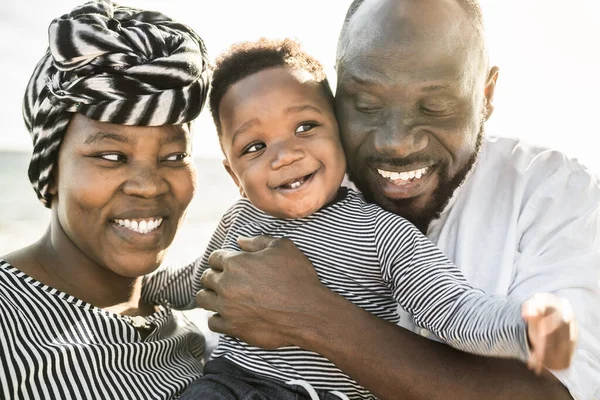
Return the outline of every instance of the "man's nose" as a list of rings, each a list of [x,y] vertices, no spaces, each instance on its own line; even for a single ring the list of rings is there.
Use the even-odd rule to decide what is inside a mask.
[[[305,154],[304,150],[293,140],[282,141],[272,146],[272,151],[274,151],[274,155],[271,164],[271,168],[274,170],[280,169],[304,158]]]
[[[146,198],[154,198],[165,194],[169,189],[169,185],[161,172],[161,166],[154,163],[145,163],[130,167],[129,176],[123,187],[123,192],[128,195]]]
[[[400,112],[397,112],[389,117],[387,121],[376,134],[374,146],[376,151],[381,154],[393,158],[405,158],[426,148],[429,143],[429,136],[415,120],[415,119]]]

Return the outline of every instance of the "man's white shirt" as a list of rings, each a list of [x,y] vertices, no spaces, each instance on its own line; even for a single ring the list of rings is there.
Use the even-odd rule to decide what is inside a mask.
[[[430,225],[427,235],[464,273],[470,284],[492,294],[505,295],[523,301],[536,292],[551,292],[567,298],[571,302],[580,325],[578,346],[571,367],[565,371],[552,371],[569,390],[576,400],[600,399],[600,179],[578,162],[559,152],[529,145],[515,139],[491,137],[485,140],[477,164],[463,185],[459,188],[441,216]],[[401,310],[400,325],[420,335],[434,339],[429,332],[414,325],[410,315]]]

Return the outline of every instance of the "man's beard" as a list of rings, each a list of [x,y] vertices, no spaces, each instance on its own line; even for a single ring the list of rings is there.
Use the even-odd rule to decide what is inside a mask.
[[[439,163],[437,170],[439,182],[431,197],[432,199],[426,207],[422,209],[415,215],[409,215],[401,212],[400,210],[407,210],[415,199],[401,199],[393,200],[387,199],[383,202],[377,202],[371,190],[367,181],[359,178],[357,174],[348,169],[348,177],[363,194],[366,200],[372,203],[376,203],[386,210],[397,214],[405,218],[415,225],[419,230],[425,234],[430,223],[435,219],[439,218],[442,213],[450,201],[455,192],[465,181],[469,173],[475,165],[483,142],[484,134],[484,117],[480,126],[479,132],[476,139],[475,150],[464,166],[452,177],[448,177],[448,167],[446,163]],[[413,165],[420,161],[427,161],[431,158],[412,158],[409,160],[404,160],[400,162],[394,162],[389,160],[385,160],[388,165],[393,165],[400,167],[407,165]],[[368,160],[365,164],[383,160],[378,160],[376,157]]]

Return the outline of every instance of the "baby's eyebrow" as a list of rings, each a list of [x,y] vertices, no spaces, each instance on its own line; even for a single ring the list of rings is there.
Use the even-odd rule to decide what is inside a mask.
[[[252,118],[243,124],[233,133],[232,140],[232,146],[235,142],[237,137],[238,137],[247,131],[260,123],[259,119],[257,118]]]
[[[295,113],[307,110],[311,110],[316,112],[320,114],[322,114],[321,110],[311,105],[308,104],[304,105],[292,106],[286,109],[286,113]]]

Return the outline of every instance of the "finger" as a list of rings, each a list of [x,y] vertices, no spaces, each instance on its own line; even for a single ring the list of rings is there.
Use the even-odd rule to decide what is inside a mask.
[[[265,249],[269,247],[269,246],[278,239],[268,236],[256,236],[251,238],[245,237],[239,237],[237,241],[243,251],[252,252],[257,252]]]
[[[199,291],[196,295],[196,305],[201,308],[211,311],[218,312],[220,311],[220,303],[219,298],[217,293],[211,290],[204,289]]]
[[[208,259],[208,263],[211,268],[215,270],[223,271],[224,266],[226,259],[236,252],[232,250],[220,249],[212,252]]]
[[[522,318],[526,320],[529,320],[540,316],[544,314],[545,304],[543,298],[540,294],[536,294],[522,304],[521,310]]]
[[[538,331],[540,335],[545,336],[549,335],[555,331],[560,327],[566,325],[565,320],[564,322],[561,315],[557,310],[544,317],[539,320],[538,325]]]
[[[541,373],[545,356],[546,350],[546,335],[538,335],[539,339],[539,343],[537,347],[538,348],[534,347],[535,356],[534,371],[538,376]]]
[[[227,322],[220,314],[216,313],[208,318],[208,328],[212,331],[217,333],[228,334],[229,334],[229,325]]]
[[[203,288],[212,290],[213,291],[218,292],[219,286],[219,282],[222,275],[222,271],[216,270],[209,268],[204,271],[200,279],[200,283]]]

